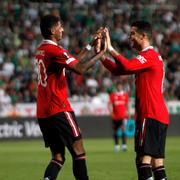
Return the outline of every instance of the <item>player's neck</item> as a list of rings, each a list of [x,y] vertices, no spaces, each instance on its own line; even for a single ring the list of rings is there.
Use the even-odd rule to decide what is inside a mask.
[[[56,43],[57,45],[58,43],[58,42],[56,38],[52,37],[51,36],[50,40]]]
[[[122,90],[116,90],[117,93],[121,93],[125,92],[121,89]]]
[[[141,46],[141,51],[142,51],[147,48],[151,46],[150,42],[148,41],[144,41]]]

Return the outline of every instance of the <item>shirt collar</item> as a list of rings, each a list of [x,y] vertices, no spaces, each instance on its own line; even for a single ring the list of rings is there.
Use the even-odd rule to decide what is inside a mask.
[[[43,43],[52,44],[57,46],[58,44],[53,41],[48,39],[44,39],[43,42]]]
[[[115,91],[119,94],[123,94],[125,92],[122,90],[118,91]]]
[[[143,52],[146,51],[150,49],[153,49],[153,46],[149,46],[145,48],[141,51]]]

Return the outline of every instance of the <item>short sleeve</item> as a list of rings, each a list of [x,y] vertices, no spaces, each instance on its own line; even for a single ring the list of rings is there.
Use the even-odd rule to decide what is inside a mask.
[[[70,67],[77,63],[79,61],[69,53],[66,50],[59,47],[58,47],[56,48],[55,48],[53,52],[55,59],[54,59],[56,63],[62,64],[66,67]]]

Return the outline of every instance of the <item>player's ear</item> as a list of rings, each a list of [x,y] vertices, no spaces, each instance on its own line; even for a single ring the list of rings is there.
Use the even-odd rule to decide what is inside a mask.
[[[55,28],[53,26],[50,30],[52,36],[55,32]]]
[[[147,33],[144,32],[140,35],[142,35],[142,39],[143,38],[147,37]]]

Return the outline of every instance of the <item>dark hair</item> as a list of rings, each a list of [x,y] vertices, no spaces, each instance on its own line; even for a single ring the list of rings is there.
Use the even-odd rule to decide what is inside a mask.
[[[116,80],[115,86],[122,85],[122,81],[118,80],[117,82]]]
[[[140,21],[136,21],[131,24],[131,28],[132,26],[137,27],[137,32],[142,33],[146,33],[149,39],[153,38],[152,37],[152,27],[150,23],[146,21],[142,21],[144,20]]]
[[[40,23],[40,27],[41,33],[44,38],[49,38],[51,34],[51,28],[56,25],[58,25],[56,24],[60,21],[60,17],[52,15],[46,15],[42,17]]]

